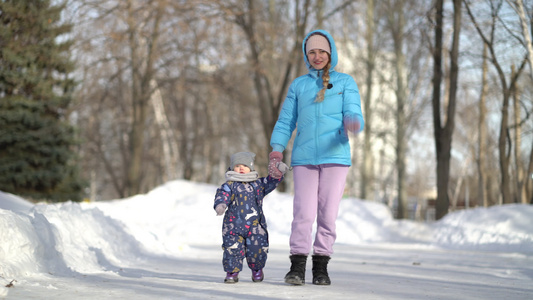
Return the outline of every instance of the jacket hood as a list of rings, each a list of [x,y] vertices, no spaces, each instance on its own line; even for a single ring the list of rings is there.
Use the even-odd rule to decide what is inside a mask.
[[[308,69],[313,71],[313,69],[307,57],[306,50],[306,44],[307,40],[311,35],[315,33],[319,33],[326,37],[329,42],[331,49],[331,66],[330,71],[334,69],[334,68],[337,64],[338,60],[337,51],[334,41],[332,37],[327,31],[323,30],[314,30],[307,34],[305,38],[302,43],[302,49],[304,56],[304,60]]]

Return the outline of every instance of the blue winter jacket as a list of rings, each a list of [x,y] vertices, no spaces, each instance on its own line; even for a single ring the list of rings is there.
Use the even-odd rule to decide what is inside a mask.
[[[321,30],[315,30],[307,35],[302,44],[302,49],[304,53],[305,62],[309,70],[308,74],[296,78],[291,84],[272,134],[270,143],[275,151],[284,151],[295,129],[297,130],[293,146],[291,165],[295,166],[300,165],[334,164],[351,165],[351,152],[348,137],[343,124],[343,118],[349,118],[357,120],[361,123],[360,132],[364,126],[358,87],[353,78],[347,74],[334,71],[338,61],[337,50],[333,39],[328,32]],[[325,94],[324,101],[315,103],[317,93],[322,89],[322,71],[315,70],[309,62],[306,54],[305,45],[308,37],[316,31],[322,34],[329,40],[331,51],[330,85]]]

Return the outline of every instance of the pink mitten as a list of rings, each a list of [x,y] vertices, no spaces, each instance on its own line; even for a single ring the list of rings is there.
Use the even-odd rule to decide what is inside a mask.
[[[344,118],[344,126],[347,131],[354,133],[358,133],[361,127],[361,125],[359,121],[355,118],[348,117]]]
[[[280,163],[283,158],[283,154],[280,152],[276,151],[272,151],[269,155],[269,164],[268,168],[269,174],[272,178],[279,179],[283,176],[283,174],[278,168],[279,163]]]

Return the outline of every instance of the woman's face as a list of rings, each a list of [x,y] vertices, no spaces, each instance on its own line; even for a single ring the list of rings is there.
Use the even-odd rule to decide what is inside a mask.
[[[307,56],[308,60],[313,68],[317,70],[321,70],[322,69],[326,66],[329,61],[329,57],[327,52],[323,50],[319,49],[315,49],[308,51]]]

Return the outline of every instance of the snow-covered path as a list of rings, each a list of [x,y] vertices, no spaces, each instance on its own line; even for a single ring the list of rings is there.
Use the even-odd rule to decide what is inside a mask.
[[[469,299],[531,299],[533,292],[533,258],[523,255],[476,252],[452,250],[418,249],[407,246],[393,247],[337,245],[335,254],[330,264],[330,275],[333,282],[331,286],[315,286],[310,283],[311,274],[309,265],[307,272],[307,284],[303,286],[288,286],[282,280],[289,267],[287,251],[283,246],[274,246],[270,253],[264,281],[260,283],[252,283],[249,270],[241,271],[240,282],[236,284],[224,284],[220,261],[221,251],[218,245],[209,246],[203,245],[198,247],[192,246],[188,256],[179,258],[143,257],[134,268],[115,266],[100,256],[101,262],[109,271],[99,274],[84,274],[74,273],[69,276],[38,275],[16,282],[7,299],[291,299]]]
[[[459,299],[530,300],[533,296],[533,205],[507,205],[453,212],[437,222],[427,223],[393,219],[387,207],[382,204],[354,199],[343,199],[337,222],[337,244],[328,268],[332,282],[332,286],[316,286],[311,284],[311,263],[309,258],[305,286],[288,286],[282,280],[290,266],[288,243],[292,213],[292,196],[274,191],[265,199],[264,208],[269,227],[270,250],[263,283],[252,283],[250,269],[242,270],[238,284],[224,284],[221,243],[221,217],[217,217],[212,206],[216,186],[183,181],[172,181],[146,194],[120,200],[89,203],[32,204],[14,195],[0,193],[0,299],[49,299],[60,300],[83,299],[113,300],[118,299],[354,299],[362,300],[383,299]]]

